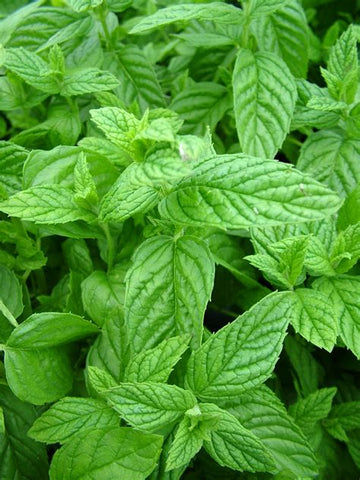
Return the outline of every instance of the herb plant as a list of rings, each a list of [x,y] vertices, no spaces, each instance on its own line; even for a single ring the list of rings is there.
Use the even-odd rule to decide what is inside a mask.
[[[0,344],[0,479],[5,480],[121,480],[358,479],[360,467],[360,213],[360,99],[358,54],[360,1],[300,0],[187,1],[154,0],[2,0],[0,7]]]

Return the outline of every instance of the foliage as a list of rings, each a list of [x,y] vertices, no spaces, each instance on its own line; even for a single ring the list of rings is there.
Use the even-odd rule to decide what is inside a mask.
[[[294,479],[358,480],[360,465],[360,213],[360,118],[358,1],[312,0],[175,1],[129,0],[2,0],[0,10],[0,478],[4,480],[97,480]]]

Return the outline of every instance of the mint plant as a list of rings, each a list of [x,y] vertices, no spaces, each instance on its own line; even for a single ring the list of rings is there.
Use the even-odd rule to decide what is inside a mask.
[[[360,177],[359,2],[336,3],[332,0],[157,1],[145,0],[2,0],[0,12],[0,478],[26,480],[145,480],[246,479],[319,480],[358,479],[360,467],[360,267]]]

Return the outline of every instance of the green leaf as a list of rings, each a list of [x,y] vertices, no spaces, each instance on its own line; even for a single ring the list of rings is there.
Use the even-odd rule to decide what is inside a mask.
[[[0,141],[0,185],[5,188],[6,192],[10,195],[14,194],[21,189],[21,178],[23,165],[28,153],[28,151],[22,147],[10,142]]]
[[[319,387],[320,377],[322,379],[323,371],[319,363],[314,358],[305,344],[295,337],[289,336],[285,339],[285,350],[290,362],[293,375],[295,388],[300,396],[306,396],[317,390]]]
[[[55,454],[50,469],[50,480],[79,480],[83,478],[95,478],[101,475],[102,480],[111,480],[118,477],[124,480],[145,480],[154,469],[161,450],[162,440],[160,436],[142,433],[128,428],[114,427],[104,427],[85,431],[76,436]]]
[[[188,363],[186,381],[189,388],[194,391],[199,398],[205,401],[215,401],[236,398],[239,394],[264,382],[271,374],[282,348],[282,344],[290,317],[290,303],[286,297],[287,293],[273,293],[264,298],[245,313],[210,337],[198,350],[193,353]]]
[[[136,135],[140,127],[140,121],[132,114],[124,110],[117,107],[106,107],[90,111],[92,121],[93,121],[100,130],[104,132],[105,136],[111,141],[117,145],[126,153],[131,157],[135,155],[136,150],[133,144]]]
[[[153,29],[179,21],[191,20],[193,19],[215,21],[219,23],[230,24],[241,24],[243,20],[243,14],[241,10],[231,5],[227,5],[219,2],[212,2],[210,7],[207,5],[185,4],[179,5],[175,5],[159,10],[152,15],[148,16],[139,22],[129,33],[136,34],[146,32]]]
[[[87,365],[97,367],[104,371],[119,383],[123,379],[125,368],[128,358],[128,351],[129,349],[127,331],[126,327],[124,323],[123,314],[115,314],[111,315],[107,311],[107,316],[103,325],[101,333],[89,351],[87,359]]]
[[[188,87],[177,94],[173,99],[169,107],[177,112],[184,121],[182,132],[188,134],[204,135],[209,127],[213,131],[226,112],[231,106],[231,99],[228,93],[228,89],[222,85],[209,82],[199,82]]]
[[[175,385],[170,385],[159,383],[148,383],[123,383],[116,387],[100,391],[101,396],[130,424],[140,430],[152,431],[156,431],[171,424],[176,421],[189,409],[195,406],[196,402],[196,398],[190,391],[181,389]]]
[[[350,225],[360,222],[360,185],[357,185],[355,189],[349,194],[345,200],[343,205],[338,213],[338,225],[340,229],[343,229]]]
[[[291,405],[289,409],[290,414],[310,440],[314,433],[314,431],[319,422],[327,417],[331,409],[333,399],[337,391],[335,387],[330,388],[325,388],[317,390],[303,399],[298,400],[295,404]]]
[[[274,461],[268,450],[260,440],[240,423],[233,415],[221,409],[213,404],[201,404],[201,411],[204,413],[214,413],[219,415],[217,428],[210,433],[210,440],[204,440],[204,446],[207,451],[221,466],[225,466],[238,471],[263,472],[274,472]]]
[[[231,403],[227,409],[237,418],[240,423],[259,439],[269,451],[275,461],[277,469],[292,472],[296,475],[296,479],[314,475],[317,470],[317,462],[313,452],[306,438],[300,429],[288,414],[284,406],[274,393],[265,385],[242,394]]]
[[[11,350],[16,349],[36,349],[53,347],[76,341],[87,336],[95,334],[99,332],[98,328],[93,324],[79,316],[68,313],[47,312],[32,315],[19,325],[12,333],[6,344]]]
[[[253,30],[260,50],[272,54],[282,57],[290,70],[295,77],[306,77],[308,58],[309,34],[305,13],[303,8],[298,0],[286,0],[285,4],[270,15],[260,17],[253,21],[251,27]]]
[[[117,426],[119,422],[119,417],[115,412],[102,401],[88,398],[65,397],[52,406],[37,419],[27,434],[37,441],[49,443],[66,443],[83,430],[93,427],[100,428],[110,426]]]
[[[241,49],[237,56],[233,74],[234,106],[237,131],[242,151],[247,154],[267,158],[273,158],[283,142],[287,133],[289,132],[291,119],[294,111],[296,98],[296,85],[292,75],[281,58],[269,52],[264,53],[260,52],[254,53],[249,50]]]
[[[337,192],[343,197],[350,193],[360,181],[360,171],[359,162],[356,161],[360,153],[360,141],[356,138],[349,138],[344,131],[339,129],[318,131],[310,134],[306,141],[302,145],[297,165],[299,169],[311,175],[319,181],[324,183]]]
[[[341,35],[341,36],[331,50],[328,61],[327,70],[322,69],[322,74],[327,84],[330,94],[337,100],[343,101],[350,104],[354,101],[358,86],[358,65],[357,40],[355,35],[351,26]]]
[[[133,163],[127,167],[109,191],[104,197],[101,203],[100,214],[102,220],[106,222],[111,221],[122,222],[131,216],[139,212],[145,213],[156,205],[159,201],[161,197],[162,189],[167,187],[169,183],[174,183],[177,179],[182,178],[188,174],[190,170],[189,165],[181,160],[179,153],[168,147],[163,145],[150,150],[143,163]]]
[[[284,288],[289,288],[288,278],[283,274],[280,270],[278,261],[266,254],[258,254],[254,255],[249,255],[244,258],[250,262],[253,266],[261,270],[264,274],[274,285],[278,285]]]
[[[58,185],[51,185],[47,186],[38,186],[27,189],[15,194],[7,200],[0,202],[0,210],[6,213],[10,216],[19,217],[24,220],[33,221],[39,224],[61,224],[81,219],[86,220],[90,220],[94,217],[90,213],[77,207],[74,201],[72,192],[69,188]]]
[[[126,368],[124,377],[126,382],[166,382],[174,367],[188,347],[188,337],[184,336],[178,336],[164,340],[158,345],[152,349],[142,351],[132,357]]]
[[[265,15],[269,15],[275,12],[281,7],[282,7],[288,3],[287,0],[253,0],[247,2],[250,6],[250,10],[248,14],[253,18],[261,17]]]
[[[108,72],[95,68],[78,68],[80,69],[68,70],[66,73],[59,93],[64,96],[75,96],[89,93],[112,90],[116,88],[119,84],[119,82],[115,76]]]
[[[350,430],[354,430],[360,427],[360,401],[353,401],[351,402],[345,402],[338,405],[334,405],[332,409],[328,418],[324,424],[326,428],[330,428],[338,425],[342,427],[345,431]]]
[[[51,6],[45,7],[42,6],[34,11],[20,22],[16,29],[12,34],[8,44],[9,47],[23,47],[30,51],[34,51],[46,43],[53,36],[58,34],[60,30],[66,27],[79,19],[78,15],[67,8],[61,7],[55,8]],[[36,32],[34,36],[34,28]]]
[[[334,314],[334,309],[329,301],[328,296],[318,291],[307,288],[300,288],[287,294],[287,299],[291,302],[292,316],[292,324],[296,332],[303,336],[306,340],[321,348],[331,352],[335,345],[339,328],[337,320]]]
[[[0,283],[1,287],[0,292],[0,341],[5,342],[10,334],[13,327],[17,325],[16,318],[19,317],[22,312],[24,307],[23,302],[22,288],[16,276],[11,270],[0,264]]]
[[[358,340],[360,333],[360,277],[342,275],[334,277],[317,279],[313,284],[313,288],[326,295],[334,313],[334,321],[339,323],[339,332],[346,346],[360,359],[360,346]]]
[[[95,8],[103,3],[103,0],[66,0],[66,4],[71,7],[74,11],[81,13],[86,11],[92,8]]]
[[[158,205],[162,216],[175,222],[195,226],[210,226],[235,229],[259,225],[277,225],[283,223],[292,223],[319,219],[333,213],[341,204],[340,200],[335,194],[319,183],[282,163],[272,160],[265,160],[241,154],[219,155],[200,162],[195,166],[191,177],[180,182],[174,190]]]
[[[41,5],[42,1],[35,1],[30,4],[22,6],[22,8],[17,8],[16,2],[11,2],[12,6],[15,7],[13,12],[5,12],[5,18],[2,19],[0,23],[0,44],[6,45],[12,34],[16,29],[20,22],[24,19],[34,11]]]
[[[192,426],[191,420],[189,417],[185,416],[179,424],[167,457],[166,466],[166,472],[187,465],[191,460],[199,451],[202,447],[204,438],[198,428]]]
[[[310,109],[308,105],[311,98],[316,97],[323,100],[326,102],[329,100],[330,96],[327,90],[305,80],[297,78],[296,80],[298,95],[294,114],[291,125],[291,130],[300,129],[298,128],[309,126],[317,128],[330,128],[338,124],[339,119],[339,115],[333,112]]]
[[[116,61],[112,55],[109,59],[109,69],[116,77],[120,83],[120,87],[116,90],[126,106],[131,106],[135,100],[138,104],[142,113],[149,107],[161,107],[165,106],[164,95],[162,91],[153,66],[150,62],[145,52],[136,45],[128,44],[125,46],[119,46],[116,53]]]
[[[29,154],[24,165],[23,178],[23,189],[46,184],[59,184],[70,187],[73,185],[73,171],[76,163],[80,157],[82,152],[79,148],[60,145],[49,151],[37,150],[32,150]]]
[[[360,223],[353,225],[349,225],[346,229],[339,233],[331,254],[331,260],[335,270],[338,273],[344,273],[351,269],[357,262],[360,257]]]
[[[35,478],[39,480],[48,480],[48,462],[46,450],[44,446],[28,437],[27,432],[37,417],[37,411],[33,406],[20,400],[12,393],[8,387],[4,385],[0,385],[0,411],[2,409],[2,424],[0,427],[0,477],[5,480],[10,479],[32,480]]]
[[[84,276],[90,275],[94,268],[92,258],[91,258],[89,249],[84,239],[75,239],[69,238],[63,242],[62,247],[63,253],[68,265],[71,270],[79,273]]]
[[[73,372],[70,359],[67,353],[66,347],[54,347],[29,350],[7,348],[5,352],[5,365],[6,375],[9,386],[15,395],[21,400],[32,403],[36,405],[52,402],[61,398],[70,391],[73,381]]]
[[[52,94],[59,93],[60,88],[56,80],[55,76],[50,67],[43,59],[34,53],[22,47],[17,48],[12,48],[6,49],[5,54],[4,64],[10,71],[14,72],[27,83],[36,88],[47,93]]]
[[[214,276],[214,264],[210,253],[205,243],[194,237],[186,235],[177,238],[161,235],[146,240],[137,250],[133,259],[133,264],[127,276],[127,287],[125,301],[125,318],[133,351],[137,353],[146,348],[150,348],[168,336],[176,332],[180,334],[190,334],[192,338],[191,345],[195,348],[200,345],[203,329],[202,321],[206,306],[211,294]]]
[[[109,318],[121,318],[123,315],[123,308],[125,289],[123,275],[119,275],[120,272],[116,270],[107,274],[102,271],[94,271],[81,283],[82,296],[82,300],[86,311],[93,321],[100,326]]]

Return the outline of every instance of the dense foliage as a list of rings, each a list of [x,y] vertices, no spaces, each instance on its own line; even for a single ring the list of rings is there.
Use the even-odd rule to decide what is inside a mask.
[[[357,43],[360,39],[359,0],[244,0],[240,2],[149,0],[4,0],[0,1],[0,342],[0,480],[168,480],[359,479],[360,463],[360,213],[360,93]]]

